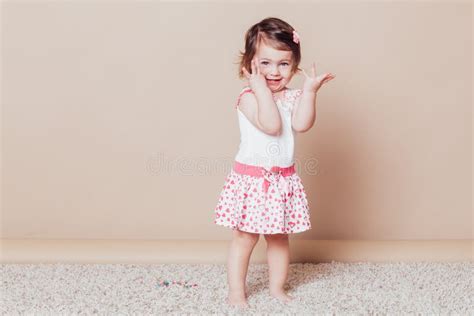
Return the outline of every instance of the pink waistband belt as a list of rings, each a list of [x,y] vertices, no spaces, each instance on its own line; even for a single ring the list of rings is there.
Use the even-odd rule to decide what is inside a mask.
[[[235,160],[233,170],[238,173],[258,177],[264,177],[263,188],[266,193],[271,183],[277,183],[280,179],[281,176],[285,177],[291,175],[295,173],[295,165],[287,167],[281,167],[275,166],[268,170],[263,167],[244,164]]]

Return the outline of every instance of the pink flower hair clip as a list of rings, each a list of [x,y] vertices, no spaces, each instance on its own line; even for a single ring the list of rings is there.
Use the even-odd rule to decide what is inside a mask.
[[[293,40],[297,45],[300,41],[300,38],[298,33],[294,30],[293,31]]]

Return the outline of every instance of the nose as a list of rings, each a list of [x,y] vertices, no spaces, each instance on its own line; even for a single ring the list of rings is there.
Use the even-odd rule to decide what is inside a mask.
[[[278,68],[279,67],[274,65],[271,67],[270,74],[275,76],[280,74]]]

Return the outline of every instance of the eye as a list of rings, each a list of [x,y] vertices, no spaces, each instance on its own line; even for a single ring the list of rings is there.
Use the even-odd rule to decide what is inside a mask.
[[[263,66],[264,65],[267,65],[269,63],[266,61],[262,61]]]
[[[283,63],[282,64],[282,65],[287,66],[289,66],[289,63],[285,63],[287,62]]]

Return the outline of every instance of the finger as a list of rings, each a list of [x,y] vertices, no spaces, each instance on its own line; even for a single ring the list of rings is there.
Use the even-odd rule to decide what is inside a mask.
[[[253,76],[256,72],[254,59],[252,59],[251,62],[251,73]]]
[[[303,68],[302,71],[303,73],[307,78],[308,76],[305,70]]]
[[[330,80],[334,79],[335,77],[333,74],[329,73],[326,75],[326,77],[329,81]]]
[[[246,78],[249,79],[250,75],[248,71],[247,71],[245,67],[242,67],[242,70]]]
[[[320,75],[316,77],[316,80],[320,82],[324,81],[324,80],[328,77],[324,75]]]
[[[327,83],[328,82],[330,81],[328,80],[326,80],[326,79],[322,81],[321,84],[322,85]]]
[[[316,69],[315,62],[313,62],[312,67],[313,78],[314,77],[316,77]]]
[[[260,75],[260,73],[259,60],[260,59],[256,58],[256,65],[257,71],[257,75]]]
[[[334,77],[328,76],[322,81],[322,85],[323,84],[332,80],[333,78]]]
[[[250,73],[244,66],[244,70],[246,74],[247,79],[248,78],[250,78]]]
[[[318,81],[324,81],[324,80],[332,78],[332,75],[327,73],[323,75],[321,75],[317,77]]]

